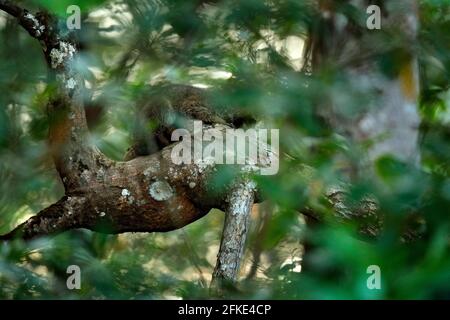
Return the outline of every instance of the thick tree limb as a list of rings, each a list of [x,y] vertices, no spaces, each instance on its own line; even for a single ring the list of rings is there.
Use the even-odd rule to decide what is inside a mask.
[[[201,164],[178,166],[174,165],[170,157],[172,147],[157,154],[132,160],[128,162],[115,162],[109,159],[89,143],[87,127],[83,104],[83,81],[72,67],[77,55],[76,43],[59,35],[52,17],[44,13],[38,14],[34,25],[29,25],[26,19],[34,17],[25,10],[8,1],[0,1],[0,8],[18,19],[19,23],[33,36],[39,39],[50,71],[50,79],[56,80],[57,86],[55,95],[48,105],[49,127],[49,143],[55,164],[65,188],[66,196],[58,202],[23,224],[2,239],[7,239],[20,235],[26,238],[58,232],[79,227],[113,233],[133,231],[167,231],[179,228],[203,216],[213,207],[219,207],[223,199],[207,198],[204,190],[210,166]],[[42,32],[38,35],[32,31],[36,28]]]
[[[184,226],[200,218],[209,212],[211,208],[223,208],[224,196],[208,192],[208,180],[214,169],[214,165],[206,164],[176,165],[171,160],[171,153],[174,146],[170,146],[159,153],[145,157],[140,157],[128,162],[105,162],[99,157],[95,159],[95,170],[85,166],[80,176],[79,188],[73,188],[76,184],[68,184],[66,202],[60,203],[54,209],[59,208],[70,200],[76,199],[83,204],[73,208],[73,215],[77,217],[77,224],[62,224],[67,229],[79,227],[110,233],[170,231]],[[49,234],[47,228],[42,228],[41,232],[29,230],[33,226],[26,223],[19,227],[20,233],[35,236]],[[67,217],[62,209],[61,216]],[[72,161],[74,167],[77,164]]]

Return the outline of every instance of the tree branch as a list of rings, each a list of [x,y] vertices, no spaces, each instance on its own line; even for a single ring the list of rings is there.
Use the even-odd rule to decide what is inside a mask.
[[[0,8],[17,19],[22,26],[34,37],[40,40],[49,70],[50,80],[55,80],[57,85],[55,93],[48,106],[49,128],[49,144],[56,168],[65,187],[66,197],[38,214],[1,239],[9,239],[21,235],[24,239],[80,227],[112,233],[132,231],[169,231],[183,226],[201,217],[209,211],[212,205],[219,207],[220,201],[203,197],[199,190],[206,185],[204,166],[197,165],[175,166],[170,157],[171,148],[154,155],[133,160],[129,162],[115,162],[107,158],[96,147],[89,144],[88,132],[83,103],[83,81],[73,67],[77,54],[77,47],[69,38],[59,35],[55,18],[42,12],[36,20],[28,11],[8,1],[1,0]],[[68,201],[82,200],[82,205],[71,207],[69,216]]]
[[[0,237],[0,240],[10,240],[18,238],[25,239],[25,240],[40,236],[59,233],[71,229],[80,227],[79,215],[73,214],[85,209],[85,204],[84,198],[80,197],[69,197],[65,196],[54,204],[44,209],[37,214],[20,225],[11,232]]]
[[[212,286],[220,288],[222,282],[225,281],[235,282],[237,279],[241,261],[244,253],[245,243],[249,227],[250,215],[254,200],[256,184],[249,180],[244,180],[235,186],[227,200],[228,204],[227,206],[225,219],[220,248],[212,280]]]
[[[39,39],[43,35],[45,28],[37,18],[26,10],[22,8],[14,3],[10,1],[4,0],[0,0],[0,9],[12,16],[15,17],[19,24],[33,37]]]

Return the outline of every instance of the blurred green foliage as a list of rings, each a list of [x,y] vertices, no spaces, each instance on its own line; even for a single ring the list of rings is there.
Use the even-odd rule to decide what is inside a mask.
[[[168,82],[207,86],[214,90],[218,104],[242,108],[258,115],[274,128],[281,128],[280,143],[287,156],[282,157],[279,175],[255,178],[271,205],[263,204],[254,216],[242,272],[243,278],[237,291],[228,292],[227,297],[259,299],[413,299],[450,298],[450,178],[450,75],[450,2],[446,0],[421,1],[421,27],[419,46],[422,91],[420,104],[422,120],[421,133],[421,168],[410,168],[388,157],[380,158],[376,165],[376,179],[362,177],[351,186],[352,201],[373,193],[380,201],[382,214],[387,217],[384,233],[378,239],[366,243],[355,236],[354,226],[334,224],[307,229],[296,208],[308,206],[323,211],[327,210],[320,197],[325,187],[343,180],[337,169],[342,158],[355,162],[359,152],[343,137],[331,131],[317,116],[317,107],[327,99],[335,99],[346,105],[346,113],[359,112],[366,98],[351,88],[347,80],[333,65],[311,75],[300,72],[301,58],[294,54],[319,16],[307,1],[282,0],[276,1],[246,0],[201,1],[171,0],[63,1],[20,1],[34,9],[42,6],[64,18],[68,5],[79,4],[83,17],[82,28],[77,34],[82,50],[77,65],[88,83],[87,106],[98,118],[91,127],[93,141],[111,158],[120,160],[130,143],[135,102],[150,84]],[[210,298],[208,287],[220,240],[224,214],[214,210],[204,218],[180,230],[164,234],[141,234],[110,236],[79,230],[26,243],[18,241],[0,245],[0,297],[6,299],[50,298],[65,299],[115,299]],[[38,44],[10,18],[2,14],[0,20],[0,233],[4,233],[59,198],[63,191],[49,155],[46,143],[46,68]],[[407,245],[398,242],[404,223],[413,208],[425,218],[424,238]],[[78,264],[82,271],[82,290],[68,290],[66,268]],[[369,265],[379,265],[382,273],[382,290],[369,290],[366,285]],[[364,13],[345,6],[342,12],[355,20]],[[397,67],[391,54],[382,66],[390,70]],[[304,244],[310,249],[298,273]],[[216,178],[221,184],[227,175]],[[391,41],[380,36],[380,41]]]

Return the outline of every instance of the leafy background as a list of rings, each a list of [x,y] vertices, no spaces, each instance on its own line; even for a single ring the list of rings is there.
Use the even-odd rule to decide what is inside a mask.
[[[134,107],[139,96],[148,86],[165,82],[189,84],[213,89],[218,103],[237,106],[257,115],[275,128],[280,128],[281,149],[285,152],[278,176],[256,178],[269,202],[259,205],[252,214],[252,224],[239,287],[226,293],[229,298],[274,299],[413,299],[450,298],[449,212],[450,202],[450,90],[450,2],[446,0],[421,1],[421,25],[419,49],[422,88],[420,106],[422,119],[420,144],[422,159],[421,168],[409,168],[387,156],[377,160],[375,179],[360,179],[353,184],[351,194],[353,201],[368,193],[375,194],[380,200],[382,213],[388,217],[385,230],[379,239],[370,242],[360,241],[351,225],[328,225],[306,230],[305,222],[296,210],[301,205],[327,211],[319,199],[326,187],[340,181],[339,166],[342,158],[352,161],[358,158],[358,151],[342,136],[329,130],[317,114],[325,98],[343,101],[349,112],[360,111],[366,97],[354,91],[336,66],[326,66],[313,75],[302,72],[302,49],[308,28],[319,18],[308,1],[281,0],[211,1],[158,0],[88,1],[57,1],[35,0],[20,2],[33,10],[41,6],[65,18],[68,5],[77,4],[82,10],[82,27],[78,35],[83,49],[77,65],[91,91],[86,112],[95,120],[91,124],[92,138],[102,151],[115,160],[121,159],[131,140]],[[0,297],[4,299],[117,299],[210,298],[208,287],[217,254],[223,222],[223,212],[214,210],[204,218],[180,230],[164,234],[101,235],[84,230],[76,230],[49,238],[43,238],[26,243],[18,241],[0,245]],[[39,45],[11,19],[0,12],[0,233],[4,233],[62,196],[63,190],[48,154],[45,139],[48,125],[45,114],[46,90],[46,70]],[[413,207],[426,218],[423,239],[408,245],[398,243],[401,227]],[[66,268],[78,264],[82,272],[82,290],[68,290]],[[369,265],[379,265],[382,273],[382,290],[369,290],[366,285]],[[362,17],[366,14],[343,4],[342,13]],[[306,262],[301,260],[305,245],[309,248]],[[387,63],[384,68],[395,68],[395,63]]]

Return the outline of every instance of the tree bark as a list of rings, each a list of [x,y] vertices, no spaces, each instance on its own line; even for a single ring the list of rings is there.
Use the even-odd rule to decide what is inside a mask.
[[[222,281],[228,281],[235,282],[238,277],[241,262],[244,252],[247,235],[249,227],[250,215],[253,204],[256,185],[251,180],[244,180],[236,185],[227,200],[227,204],[226,213],[220,248],[212,280],[212,287],[220,287]]]

